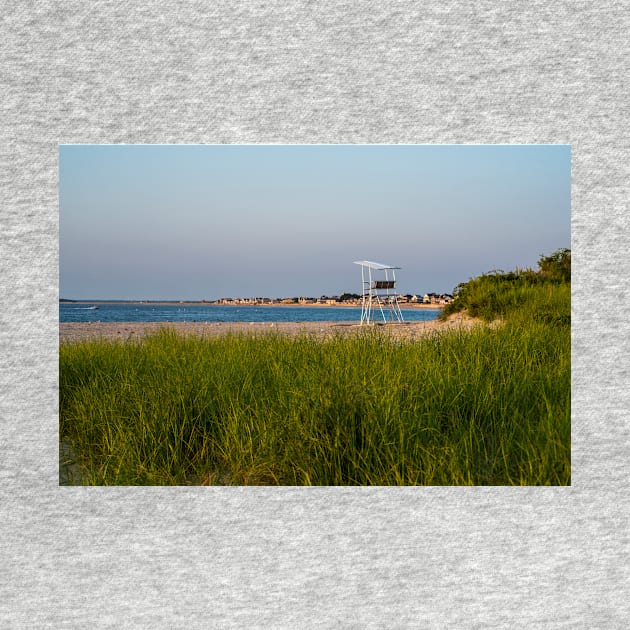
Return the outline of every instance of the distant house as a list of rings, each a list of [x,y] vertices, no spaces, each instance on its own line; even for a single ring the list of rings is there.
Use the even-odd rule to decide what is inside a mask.
[[[422,299],[422,303],[426,304],[430,304],[443,305],[450,303],[455,298],[450,294],[444,293],[440,294],[434,293],[426,293]]]

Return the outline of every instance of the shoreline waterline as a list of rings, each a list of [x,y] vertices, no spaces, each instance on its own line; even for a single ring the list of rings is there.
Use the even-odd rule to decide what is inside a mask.
[[[271,306],[257,305],[219,305],[205,306],[181,304],[169,304],[91,303],[87,302],[82,304],[72,303],[59,303],[59,321],[64,323],[71,322],[83,323],[110,322],[213,322],[263,322],[267,323],[284,322],[321,322],[325,321],[346,322],[361,322],[362,307],[344,306],[275,305]],[[436,308],[406,308],[403,313],[403,321],[420,321],[436,319],[443,310]],[[381,321],[396,321],[396,314],[392,309],[384,306],[373,308],[374,318]]]

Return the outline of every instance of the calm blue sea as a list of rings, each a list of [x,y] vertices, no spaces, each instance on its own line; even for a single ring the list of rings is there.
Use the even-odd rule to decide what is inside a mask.
[[[322,321],[360,321],[361,309],[352,307],[306,307],[224,306],[216,305],[194,306],[185,305],[127,304],[123,303],[109,304],[95,302],[91,304],[59,303],[59,322],[299,322]],[[403,320],[408,321],[427,321],[435,319],[439,313],[439,309],[403,309]]]

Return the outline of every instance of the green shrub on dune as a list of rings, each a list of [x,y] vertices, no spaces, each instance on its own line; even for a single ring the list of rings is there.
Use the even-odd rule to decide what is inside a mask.
[[[456,298],[441,311],[439,318],[444,320],[454,313],[465,311],[472,317],[478,317],[488,322],[497,319],[519,320],[525,323],[531,320],[560,324],[570,324],[570,313],[571,273],[570,269],[571,253],[569,249],[562,249],[549,256],[540,257],[538,272],[529,269],[510,272],[495,271],[459,284],[454,291]]]

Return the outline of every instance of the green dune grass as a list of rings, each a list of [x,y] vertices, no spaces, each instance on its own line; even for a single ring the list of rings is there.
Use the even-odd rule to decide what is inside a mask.
[[[377,332],[323,340],[306,337],[290,338],[277,335],[209,338],[181,337],[167,330],[139,343],[95,341],[60,346],[60,435],[70,442],[83,469],[83,484],[179,484],[194,483],[324,485],[353,484],[568,484],[570,479],[570,334],[540,322],[526,327],[512,325],[443,334],[400,344]]]

